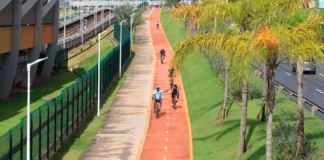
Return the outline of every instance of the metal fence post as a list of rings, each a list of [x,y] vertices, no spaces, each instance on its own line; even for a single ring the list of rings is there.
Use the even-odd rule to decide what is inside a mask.
[[[82,86],[81,93],[82,93],[81,96],[81,119],[83,119],[83,114],[84,110],[83,106],[84,98],[84,78],[85,80],[84,75],[82,75],[81,82],[81,88]]]
[[[54,147],[54,152],[56,152],[56,148],[57,134],[57,106],[58,100],[59,99],[55,98],[54,105],[55,109],[54,116],[55,120],[54,118],[54,145],[53,143]]]
[[[95,84],[96,82],[96,75],[97,77],[96,73],[96,69],[94,69],[93,72],[93,81],[92,86],[93,90],[93,94],[92,99],[93,97],[93,103],[91,107],[93,107],[96,103],[96,88],[97,88]],[[94,68],[96,68],[95,66]]]
[[[85,82],[85,87],[86,97],[85,95],[86,100],[84,101],[86,101],[85,106],[85,114],[87,114],[88,99],[88,84],[89,76],[87,72],[85,75],[86,79],[85,77],[86,81]]]
[[[61,93],[61,107],[60,105],[61,112],[60,110],[61,114],[61,122],[60,126],[61,130],[60,135],[60,143],[62,147],[63,143],[63,116],[64,102],[64,89]]]
[[[89,77],[89,106],[86,107],[89,107],[89,109],[92,104],[92,70],[90,70]]]
[[[68,132],[69,120],[69,88],[71,87],[68,87],[67,90],[67,98],[66,111],[67,111],[66,114],[67,112],[66,117],[67,115],[66,120],[66,136],[68,136]]]
[[[71,112],[72,116],[72,132],[74,129],[74,110],[75,96],[75,84],[74,84],[71,86],[72,90],[72,114]]]
[[[38,155],[39,159],[41,159],[41,155],[42,151],[41,153],[42,148],[41,144],[42,140],[42,136],[41,132],[42,128],[41,130],[42,122],[42,107],[40,107],[39,110],[39,127],[38,125],[39,129],[38,127],[39,140],[38,153],[39,151]]]
[[[79,95],[80,91],[79,93],[80,89],[79,91],[80,83],[80,78],[78,78],[77,85],[77,115],[76,113],[77,118],[76,123],[77,121],[77,126],[79,126],[79,97],[80,93]]]
[[[12,127],[9,131],[10,140],[9,138],[10,143],[9,146],[10,144],[9,149],[9,159],[12,160],[13,158],[13,132]]]
[[[20,159],[23,160],[23,156],[24,154],[23,150],[24,144],[24,118],[21,118],[20,123],[21,127],[21,131],[20,144],[20,150],[21,154],[20,155]]]
[[[50,139],[49,141],[50,136],[49,138],[50,132],[50,102],[48,102],[47,105],[47,110],[48,108],[47,113],[47,158],[49,158],[49,146],[50,144],[49,143]]]

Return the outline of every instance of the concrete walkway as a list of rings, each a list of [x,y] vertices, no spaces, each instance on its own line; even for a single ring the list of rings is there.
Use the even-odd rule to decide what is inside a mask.
[[[148,107],[150,104],[150,100],[152,92],[152,87],[154,71],[154,58],[152,44],[149,31],[149,23],[147,19],[145,23],[137,27],[135,42],[136,45],[135,50],[136,54],[131,65],[130,66],[125,79],[120,89],[119,90],[110,110],[102,127],[97,134],[90,145],[84,153],[81,159],[86,160],[95,160],[99,159],[106,160],[134,160],[137,156],[143,139],[148,113]],[[143,15],[144,18],[149,17],[151,11],[145,11]]]

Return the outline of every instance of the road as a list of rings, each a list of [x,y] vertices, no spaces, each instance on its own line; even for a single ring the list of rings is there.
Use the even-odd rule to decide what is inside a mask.
[[[317,71],[316,75],[304,73],[304,87],[303,89],[304,93],[304,97],[316,104],[322,108],[324,108],[324,65],[320,62],[317,66]],[[275,77],[278,82],[284,85],[288,88],[295,92],[297,92],[297,84],[296,73],[292,72],[292,67],[290,63],[288,62],[282,62],[278,67],[276,71],[276,77]],[[316,114],[320,119],[324,120],[324,115],[323,115],[319,113]],[[292,98],[292,100],[296,101],[296,98]],[[309,106],[305,108],[309,110]]]

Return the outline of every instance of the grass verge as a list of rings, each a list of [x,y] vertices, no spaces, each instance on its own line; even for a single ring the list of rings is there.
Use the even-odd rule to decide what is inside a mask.
[[[41,106],[48,102],[41,98],[46,97],[45,99],[52,98],[56,97],[61,94],[61,90],[67,87],[76,82],[76,79],[78,76],[71,72],[67,71],[59,74],[59,75],[51,77],[50,80],[40,84],[32,86],[31,91],[31,111],[33,111]],[[27,110],[26,108],[27,104],[27,93],[24,92],[14,96],[8,101],[0,102],[0,136],[7,132],[11,128],[19,124],[21,118],[26,116]],[[74,60],[74,63],[80,63],[77,68],[76,73],[81,75],[90,69],[97,64],[97,45],[93,45],[92,48],[81,54],[88,55],[85,59],[84,56],[79,56],[84,58],[78,61]],[[102,39],[101,45],[101,58],[103,59],[110,51],[113,47],[111,43],[109,42],[109,38],[111,38],[112,34]]]
[[[223,102],[223,89],[221,84],[216,76],[213,72],[206,57],[198,55],[190,55],[185,58],[182,70],[182,76],[188,103],[190,119],[192,127],[194,154],[194,159],[200,160],[213,159],[265,159],[266,130],[265,123],[260,123],[256,122],[256,117],[261,106],[262,100],[260,99],[249,101],[248,106],[248,111],[246,140],[248,149],[246,153],[240,157],[236,157],[239,137],[241,107],[236,104],[231,104],[228,118],[224,121],[220,123],[214,123],[214,119]],[[186,31],[182,23],[169,16],[167,8],[163,8],[160,18],[166,34],[172,46],[186,37]],[[319,149],[324,149],[324,123],[313,116],[309,112],[305,110],[305,133],[312,134],[311,139],[316,142]],[[297,109],[296,103],[287,99],[282,93],[277,93],[277,104],[296,117]],[[295,124],[296,120],[288,117],[283,111],[276,107],[274,110],[274,126],[281,120],[285,120]],[[261,78],[253,77],[250,82],[260,83]]]
[[[122,74],[123,76],[121,80],[116,80],[107,94],[103,99],[100,111],[100,117],[96,117],[96,111],[91,113],[91,115],[81,127],[69,141],[63,147],[58,153],[55,159],[64,159],[68,160],[73,159],[80,159],[83,153],[87,148],[90,144],[93,138],[101,127],[104,121],[105,121],[106,115],[107,114],[118,91],[125,78],[125,74],[134,56],[134,52],[133,51],[132,58],[125,64],[125,69]]]

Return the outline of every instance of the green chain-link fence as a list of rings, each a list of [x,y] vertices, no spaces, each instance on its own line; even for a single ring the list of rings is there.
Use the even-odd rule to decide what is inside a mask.
[[[73,131],[80,126],[82,121],[86,118],[90,111],[94,109],[97,102],[97,98],[98,66],[96,65],[89,71],[77,79],[77,82],[61,91],[61,95],[57,97],[30,113],[31,117],[31,155],[30,159],[48,159],[59,147],[63,146],[67,137],[72,135]],[[26,119],[21,117],[21,123],[11,129],[0,138],[0,159],[21,160],[26,159]],[[119,73],[119,46],[116,46],[101,62],[101,72],[100,89],[101,95],[104,95],[112,84]],[[122,56],[122,66],[124,65],[129,57],[130,51],[130,35],[127,29],[123,28]],[[59,60],[63,60],[67,57],[62,56]],[[117,29],[119,24],[114,24]],[[59,66],[64,66],[64,64]]]

